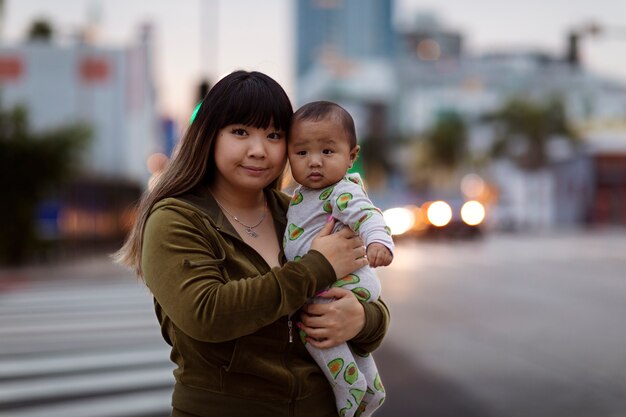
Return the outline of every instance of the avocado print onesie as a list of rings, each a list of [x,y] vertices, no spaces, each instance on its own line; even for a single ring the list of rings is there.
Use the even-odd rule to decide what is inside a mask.
[[[287,213],[288,226],[283,240],[285,254],[288,260],[297,260],[309,251],[312,241],[326,224],[328,217],[331,213],[336,220],[335,230],[347,226],[360,235],[366,246],[374,242],[382,243],[393,253],[393,242],[380,210],[374,206],[367,196],[359,174],[348,174],[336,184],[320,189],[313,189],[301,186],[295,190]],[[303,331],[301,337],[311,355],[319,365],[333,387],[339,416],[346,417],[370,416],[384,402],[385,392],[374,361],[371,355],[359,356],[352,351],[347,343],[328,349],[318,349],[305,342]],[[376,300],[380,295],[381,285],[372,267],[366,266],[336,281],[332,286],[342,287],[352,291],[358,299],[365,301]],[[330,301],[317,296],[309,301],[315,303]]]

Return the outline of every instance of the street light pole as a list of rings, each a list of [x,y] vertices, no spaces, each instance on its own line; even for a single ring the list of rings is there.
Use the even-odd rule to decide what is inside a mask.
[[[215,80],[218,76],[220,26],[219,22],[220,0],[199,0],[200,4],[199,23],[199,47],[201,71],[201,80],[210,84],[209,80]]]
[[[609,27],[603,26],[595,22],[589,22],[572,29],[568,33],[568,43],[566,56],[566,60],[572,67],[578,67],[580,64],[579,43],[582,37],[604,35],[609,34],[614,37],[621,37],[626,38],[626,27]]]

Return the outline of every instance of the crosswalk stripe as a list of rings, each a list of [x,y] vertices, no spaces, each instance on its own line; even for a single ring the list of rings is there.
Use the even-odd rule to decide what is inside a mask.
[[[121,330],[125,329],[134,328],[154,327],[157,323],[155,318],[149,317],[136,317],[131,320],[124,317],[110,319],[105,321],[93,320],[88,321],[58,322],[52,322],[23,324],[19,326],[6,326],[0,327],[0,337],[15,336],[33,334],[44,335],[42,334],[69,333],[91,331]]]
[[[83,354],[60,355],[48,357],[31,357],[8,360],[0,360],[0,381],[11,378],[21,378],[59,373],[67,373],[81,371],[92,371],[98,369],[109,369],[113,367],[134,366],[168,363],[167,358],[167,350],[164,346],[156,348],[146,348],[139,350],[134,350],[87,352]]]
[[[169,414],[171,394],[174,381],[172,373],[174,366],[169,360],[169,347],[163,341],[154,311],[151,295],[143,284],[130,280],[101,283],[96,280],[82,280],[46,282],[34,282],[0,293],[0,417],[41,417],[45,416],[82,417],[128,417],[165,416]]]
[[[6,326],[27,324],[31,322],[42,322],[48,320],[57,322],[82,321],[94,319],[107,320],[111,318],[123,317],[127,319],[135,316],[140,317],[145,317],[147,311],[152,311],[152,308],[147,309],[142,306],[134,307],[130,306],[122,309],[118,308],[112,310],[109,308],[103,311],[91,309],[87,311],[71,310],[67,311],[45,311],[35,312],[31,311],[21,312],[3,313],[0,317],[0,330]]]
[[[55,416],[72,417],[135,417],[160,415],[165,417],[169,415],[171,399],[171,389],[167,388],[143,393],[122,394],[109,397],[82,399],[66,403],[48,404],[21,408],[5,411],[0,410],[0,417],[51,417]]]
[[[44,353],[49,351],[84,349],[95,349],[101,346],[113,347],[117,346],[136,345],[140,343],[148,345],[158,343],[164,343],[156,328],[130,328],[118,330],[112,329],[108,331],[97,331],[80,334],[53,334],[49,335],[33,334],[25,335],[21,337],[15,337],[5,340],[0,343],[0,355],[41,352]]]
[[[173,378],[170,371],[172,366],[167,364],[153,369],[121,371],[112,373],[86,374],[45,378],[22,381],[0,383],[0,403],[19,403],[26,400],[33,401],[63,396],[78,396],[97,393],[104,393],[112,391],[120,392],[140,386],[145,387],[162,387],[173,386]]]

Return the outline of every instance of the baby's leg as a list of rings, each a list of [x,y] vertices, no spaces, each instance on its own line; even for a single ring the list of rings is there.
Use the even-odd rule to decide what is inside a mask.
[[[319,349],[306,342],[306,348],[319,366],[332,386],[336,400],[337,409],[341,417],[353,417],[357,411],[359,405],[365,393],[367,386],[365,378],[358,368],[354,356],[346,343],[327,349]]]
[[[385,398],[385,392],[380,379],[376,365],[371,354],[365,356],[361,356],[354,354],[356,364],[362,375],[364,375],[367,385],[366,393],[359,406],[356,416],[367,417],[371,415],[383,402]],[[358,299],[365,302],[373,301],[379,298],[381,291],[381,285],[373,269],[368,267],[364,267],[335,282],[333,286],[345,288],[353,292]]]
[[[365,379],[367,384],[366,392],[358,408],[357,417],[370,417],[374,411],[378,409],[385,399],[385,391],[380,379],[380,377],[374,360],[371,354],[361,356],[355,353],[353,354],[358,368]]]
[[[332,285],[332,287],[341,287],[353,292],[358,299],[365,302],[374,301],[380,297],[381,289],[381,284],[373,269],[368,267],[364,267],[336,281]]]

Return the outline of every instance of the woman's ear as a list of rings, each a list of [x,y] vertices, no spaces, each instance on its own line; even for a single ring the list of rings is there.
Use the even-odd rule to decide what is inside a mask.
[[[360,147],[359,145],[355,145],[350,151],[350,167],[351,169],[354,162],[355,162],[358,156],[359,150],[360,152]]]

